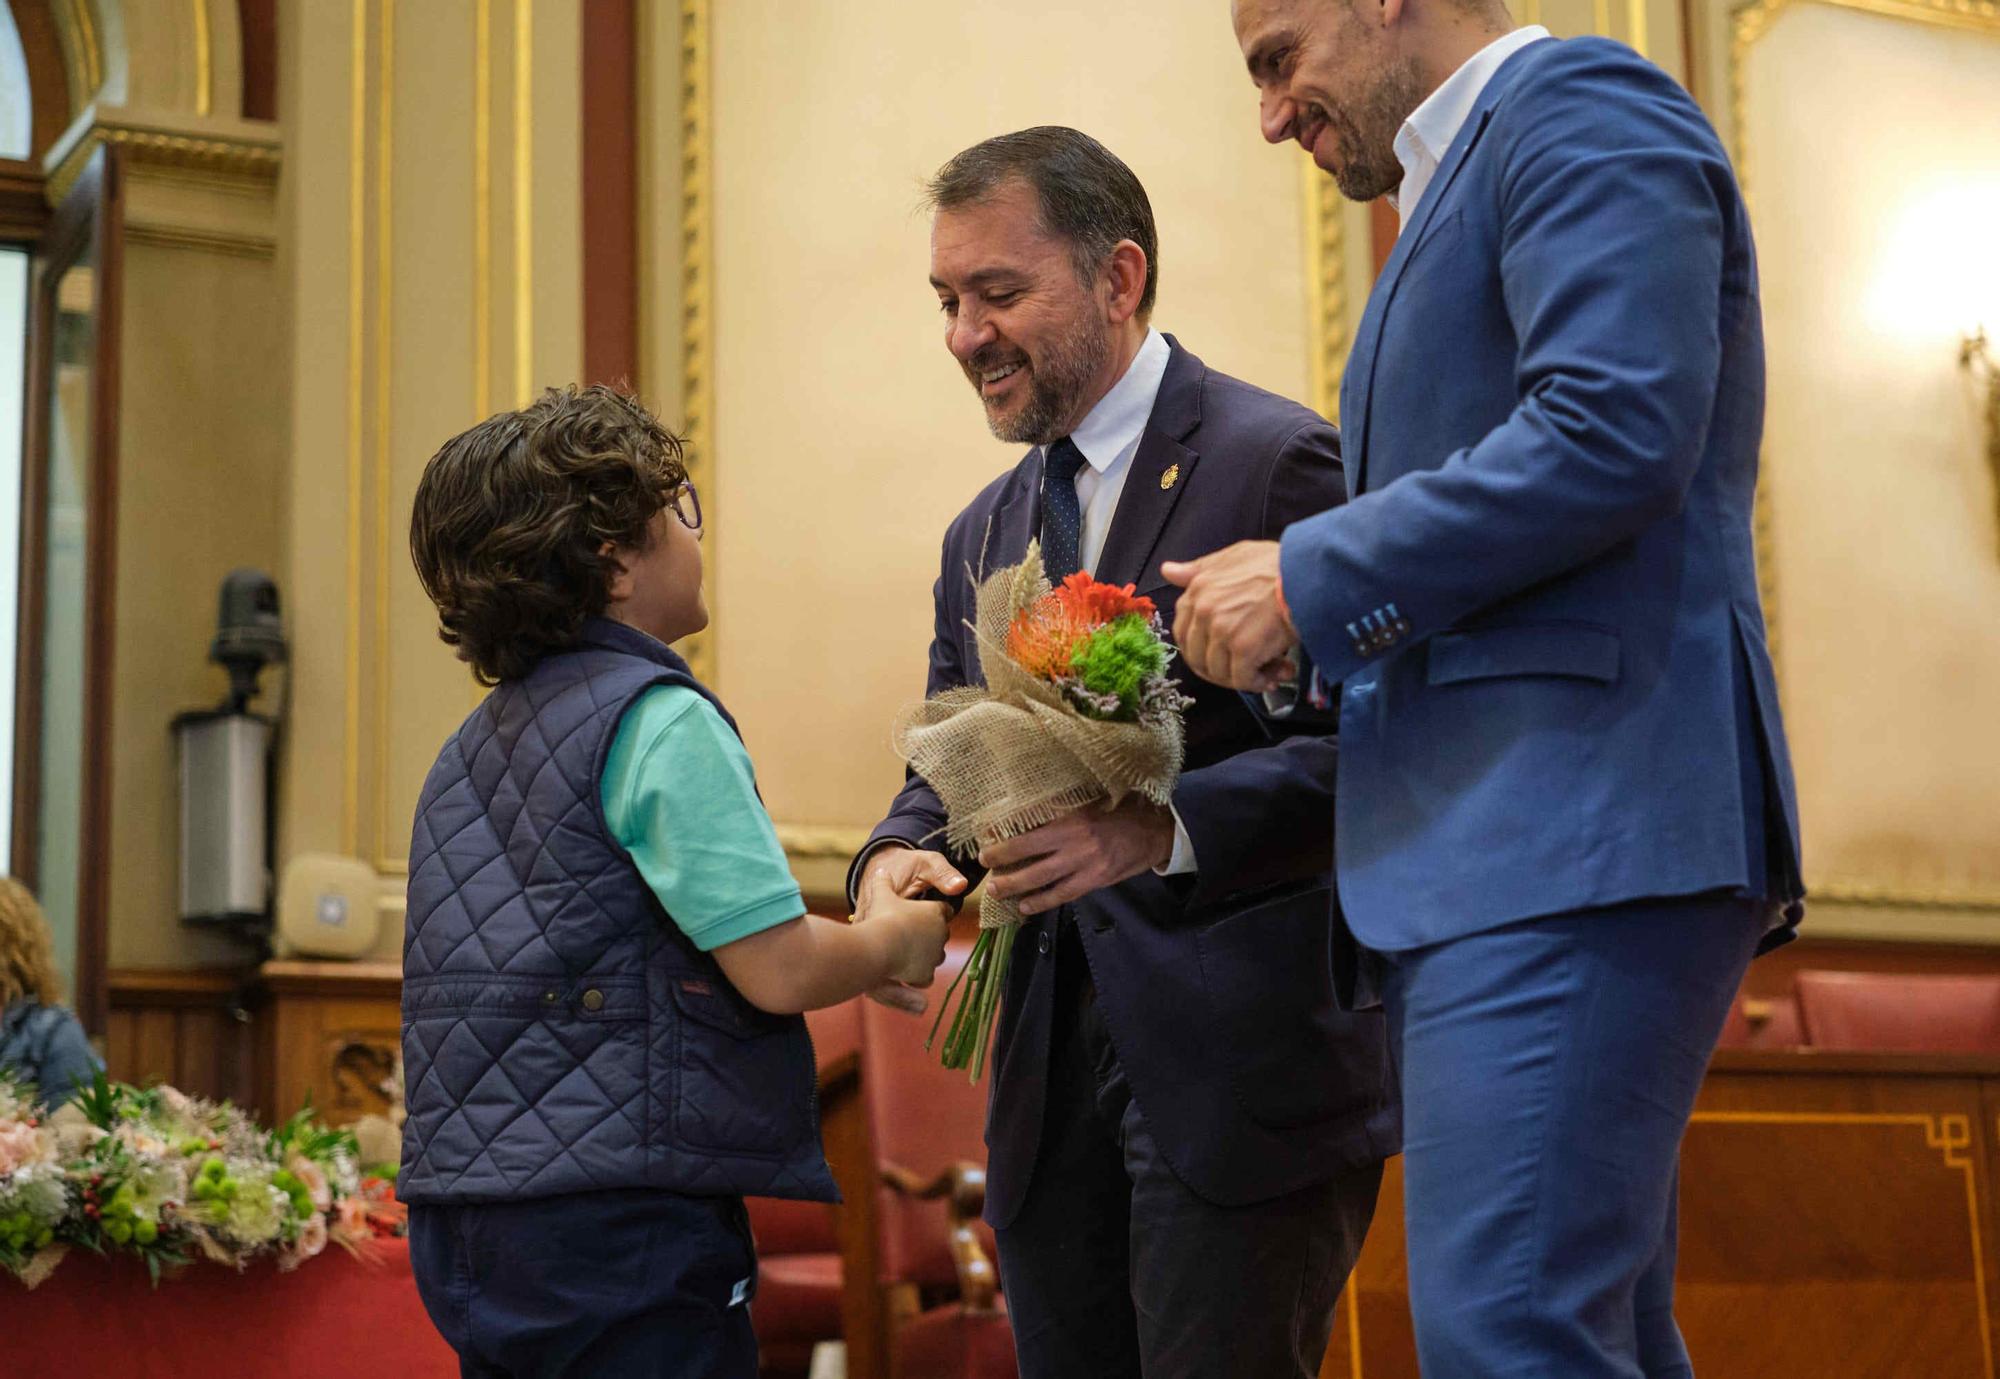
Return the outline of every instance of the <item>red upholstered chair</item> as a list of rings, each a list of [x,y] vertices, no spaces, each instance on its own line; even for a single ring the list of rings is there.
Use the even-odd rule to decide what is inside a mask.
[[[758,1251],[758,1293],[751,1313],[759,1344],[761,1374],[776,1379],[806,1376],[815,1344],[841,1340],[843,1273],[834,1207],[827,1204],[751,1197],[746,1203]],[[821,1073],[854,1060],[860,1038],[859,1001],[807,1014]]]
[[[2000,1053],[2000,975],[1911,974],[1802,969],[1795,979],[1805,1036],[1812,1047],[1829,1050]]]
[[[978,1218],[984,1195],[986,1081],[973,1086],[963,1072],[946,1072],[923,1046],[938,1004],[971,950],[970,938],[954,938],[932,993],[932,1012],[918,1021],[868,1002],[861,1007],[860,1084],[867,1135],[880,1177],[874,1196],[870,1238],[858,1242],[863,1265],[873,1263],[872,1317],[849,1326],[849,1375],[858,1379],[980,1379],[1015,1379],[1017,1371],[1004,1299],[999,1295],[992,1235]]]
[[[1740,994],[1730,1009],[1719,1043],[1721,1048],[1766,1049],[1800,1048],[1806,1043],[1796,996],[1786,995],[1760,998]]]

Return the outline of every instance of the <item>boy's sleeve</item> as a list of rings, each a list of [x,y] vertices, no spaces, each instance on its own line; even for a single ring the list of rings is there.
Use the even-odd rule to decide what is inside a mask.
[[[611,835],[629,854],[668,914],[698,948],[706,952],[801,916],[806,909],[773,825],[756,792],[753,770],[742,742],[705,698],[684,686],[658,686],[644,693],[624,715],[606,762],[600,790]]]

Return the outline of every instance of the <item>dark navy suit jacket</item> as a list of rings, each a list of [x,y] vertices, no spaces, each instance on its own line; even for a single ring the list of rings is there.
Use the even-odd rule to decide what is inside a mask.
[[[1265,726],[1238,695],[1182,673],[1182,689],[1196,700],[1187,711],[1187,768],[1174,798],[1199,865],[1194,876],[1163,878],[1149,872],[1088,895],[1064,913],[1077,927],[1107,1026],[1141,1112],[1172,1169],[1199,1195],[1225,1205],[1263,1200],[1395,1153],[1401,1132],[1380,1014],[1345,1012],[1334,997],[1330,834],[1337,747],[1321,725]],[[1275,538],[1290,522],[1344,500],[1338,432],[1306,408],[1210,370],[1169,336],[1171,357],[1094,575],[1152,596],[1170,626],[1177,591],[1159,576],[1161,561],[1191,559],[1242,539]],[[987,1218],[998,1226],[1010,1221],[1023,1202],[1041,1136],[1053,1014],[1055,918],[1030,920],[1017,943],[991,1071]],[[943,547],[926,693],[979,682],[970,570],[1016,563],[1040,528],[1041,459],[1032,450],[1014,470],[989,485],[949,527]],[[913,774],[871,838],[939,848],[945,814],[934,791]],[[971,859],[954,859],[975,883],[983,873]]]
[[[1532,43],[1507,59],[1484,91],[1388,259],[1359,326],[1342,385],[1349,501],[1288,529],[1281,543],[1283,590],[1308,652],[1325,682],[1340,681],[1339,901],[1356,936],[1376,950],[1408,950],[1538,916],[1717,890],[1781,903],[1796,922],[1800,894],[1797,807],[1759,601],[1752,519],[1765,384],[1755,256],[1745,209],[1724,150],[1698,107],[1671,78],[1618,43],[1580,39]]]

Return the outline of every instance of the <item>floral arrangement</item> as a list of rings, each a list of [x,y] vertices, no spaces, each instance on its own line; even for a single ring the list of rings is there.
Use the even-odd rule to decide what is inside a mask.
[[[200,1258],[242,1269],[255,1259],[272,1255],[281,1269],[292,1269],[333,1244],[354,1250],[365,1240],[404,1232],[404,1209],[394,1199],[390,1177],[362,1173],[353,1135],[315,1123],[308,1107],[272,1131],[261,1130],[239,1109],[186,1096],[169,1086],[143,1089],[97,1077],[95,1085],[46,1115],[23,1085],[0,1072],[0,1267],[32,1288],[47,1278],[71,1248],[138,1256],[153,1276]]]
[[[1117,806],[1132,794],[1165,805],[1182,768],[1184,699],[1167,671],[1173,656],[1155,605],[1128,586],[1105,585],[1077,572],[1052,589],[1044,575],[1039,546],[1032,544],[1021,564],[996,571],[977,584],[976,635],[985,685],[947,691],[905,711],[896,722],[894,745],[946,804],[946,842],[961,853],[1031,830],[1077,808]],[[926,1047],[931,1047],[949,1015],[940,1061],[948,1068],[968,1068],[975,1082],[982,1072],[1021,914],[989,891],[983,896],[980,934],[964,968],[948,989]]]

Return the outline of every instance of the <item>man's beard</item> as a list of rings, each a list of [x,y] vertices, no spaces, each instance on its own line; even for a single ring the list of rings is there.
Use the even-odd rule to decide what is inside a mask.
[[[1030,395],[1018,414],[1004,419],[987,406],[988,426],[997,439],[1015,444],[1047,445],[1067,434],[1080,418],[1075,415],[1080,400],[1109,362],[1112,351],[1110,332],[1084,316],[1051,342],[1032,359],[1013,346],[997,342],[980,350],[963,368],[977,391],[982,373],[1018,360],[1029,370]]]
[[[1364,203],[1395,190],[1403,179],[1403,169],[1395,154],[1394,141],[1402,126],[1424,97],[1414,59],[1406,58],[1391,64],[1352,107],[1325,111],[1341,150],[1341,165],[1334,177],[1342,195],[1351,200]]]

